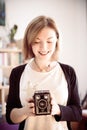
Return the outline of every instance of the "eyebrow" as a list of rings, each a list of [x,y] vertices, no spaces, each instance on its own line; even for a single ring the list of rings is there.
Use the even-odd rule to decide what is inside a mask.
[[[52,37],[47,38],[50,39],[54,37]]]
[[[52,38],[54,37],[49,37],[47,38],[48,40]],[[36,40],[40,40],[42,39],[39,39],[37,36]]]

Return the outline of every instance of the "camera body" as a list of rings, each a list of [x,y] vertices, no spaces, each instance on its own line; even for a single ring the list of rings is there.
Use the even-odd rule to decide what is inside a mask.
[[[35,114],[38,115],[47,115],[51,114],[51,98],[49,90],[38,90],[40,91],[35,91],[34,96],[35,110]]]

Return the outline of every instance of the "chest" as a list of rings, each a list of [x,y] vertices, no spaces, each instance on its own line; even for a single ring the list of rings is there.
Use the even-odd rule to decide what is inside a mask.
[[[50,90],[50,91],[55,98],[55,99],[57,103],[62,105],[66,105],[68,97],[68,92],[67,83],[64,75],[62,71],[55,71],[52,73],[42,74],[34,73],[36,74],[30,73],[26,73],[28,74],[24,75],[22,79],[23,79],[22,82],[23,82],[21,87],[21,91],[23,95],[26,95],[26,98],[31,97],[34,95],[35,90]]]

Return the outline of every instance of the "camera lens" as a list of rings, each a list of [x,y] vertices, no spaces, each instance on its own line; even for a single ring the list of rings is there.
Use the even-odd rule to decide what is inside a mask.
[[[41,109],[45,109],[47,106],[47,102],[43,99],[41,99],[38,103],[38,107]]]

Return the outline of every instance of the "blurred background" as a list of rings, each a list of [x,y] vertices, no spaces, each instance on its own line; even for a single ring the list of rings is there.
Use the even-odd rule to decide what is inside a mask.
[[[23,62],[21,58],[22,54],[21,50],[22,46],[22,38],[23,40],[25,30],[28,24],[31,20],[37,16],[42,15],[44,15],[52,17],[55,21],[57,25],[59,31],[60,37],[60,54],[59,61],[63,63],[71,65],[75,70],[78,78],[79,87],[79,91],[81,102],[83,106],[83,109],[86,109],[86,114],[85,116],[83,112],[84,118],[86,115],[86,118],[82,120],[83,121],[79,123],[83,125],[79,125],[77,124],[73,126],[73,130],[77,130],[77,126],[79,130],[87,130],[87,57],[86,59],[87,53],[87,0],[0,0],[0,117],[5,114],[5,110],[6,100],[8,92],[8,80],[11,69],[16,65],[18,65],[22,63]],[[13,129],[17,130],[18,126],[9,126],[2,123],[0,129],[6,130],[9,129],[9,130],[15,128]],[[2,118],[0,118],[0,122],[2,122]]]
[[[84,96],[87,92],[87,62],[86,58],[87,52],[87,1],[85,0],[0,0],[5,2],[5,25],[2,26],[1,24],[0,29],[0,38],[2,39],[4,46],[9,42],[8,37],[8,35],[10,31],[14,25],[17,25],[18,28],[14,38],[15,38],[16,41],[19,41],[19,46],[23,45],[22,44],[22,42],[20,42],[23,38],[26,26],[33,18],[39,15],[46,15],[51,17],[56,21],[60,35],[60,42],[61,48],[60,57],[59,61],[70,65],[74,68],[77,74],[78,79],[79,87],[80,98],[83,99]]]

